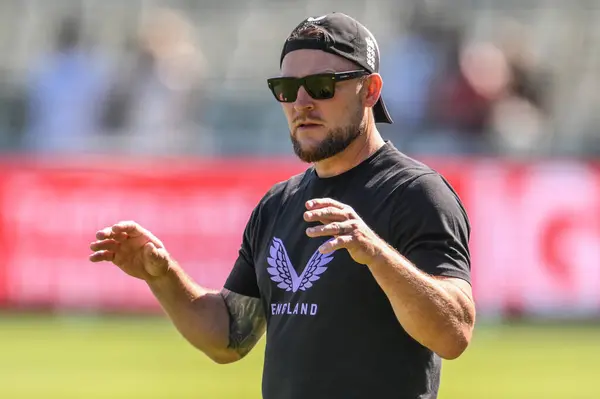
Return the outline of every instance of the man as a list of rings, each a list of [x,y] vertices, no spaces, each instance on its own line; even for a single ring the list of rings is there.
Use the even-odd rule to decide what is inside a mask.
[[[313,164],[306,172],[273,186],[252,212],[243,236],[238,258],[222,292],[210,292],[193,283],[170,256],[158,238],[133,222],[123,222],[99,232],[92,247],[91,261],[112,261],[127,273],[146,281],[179,331],[198,348],[219,364],[233,362],[244,357],[267,330],[262,392],[265,399],[310,398],[436,398],[440,379],[441,358],[454,359],[466,349],[472,335],[475,313],[470,285],[469,228],[467,217],[455,193],[437,173],[399,152],[378,134],[375,122],[391,122],[380,94],[382,87],[377,43],[368,30],[345,14],[336,13],[303,21],[286,40],[281,57],[281,77],[269,79],[269,88],[281,103],[289,124],[294,151],[302,160]]]

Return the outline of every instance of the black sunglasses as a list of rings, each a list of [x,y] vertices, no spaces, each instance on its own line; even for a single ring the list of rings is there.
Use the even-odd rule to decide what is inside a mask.
[[[274,96],[280,102],[288,103],[296,101],[299,88],[303,85],[307,92],[313,99],[318,100],[330,99],[334,97],[336,82],[344,81],[358,78],[364,76],[370,75],[370,71],[362,70],[333,73],[326,73],[310,75],[301,78],[289,77],[278,77],[267,79],[268,85]]]

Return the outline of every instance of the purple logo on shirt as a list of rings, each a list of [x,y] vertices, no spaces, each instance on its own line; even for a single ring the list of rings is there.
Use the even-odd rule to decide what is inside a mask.
[[[297,292],[299,290],[305,291],[313,285],[327,269],[326,265],[333,259],[333,253],[325,255],[321,254],[317,249],[307,263],[302,273],[298,276],[290,260],[282,240],[277,238],[273,238],[269,256],[267,257],[267,261],[270,266],[266,269],[274,282],[278,283],[277,287],[287,291]]]

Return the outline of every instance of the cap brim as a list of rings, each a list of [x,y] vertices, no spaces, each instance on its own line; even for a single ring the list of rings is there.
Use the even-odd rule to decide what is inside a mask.
[[[373,108],[374,118],[376,123],[385,123],[392,124],[393,121],[385,105],[384,101],[381,96],[378,101]]]

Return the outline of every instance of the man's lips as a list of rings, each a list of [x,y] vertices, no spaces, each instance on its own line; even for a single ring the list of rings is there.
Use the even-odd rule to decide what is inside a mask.
[[[303,123],[298,123],[296,126],[296,128],[306,129],[309,128],[314,128],[322,126],[322,124],[314,122],[301,122]]]

